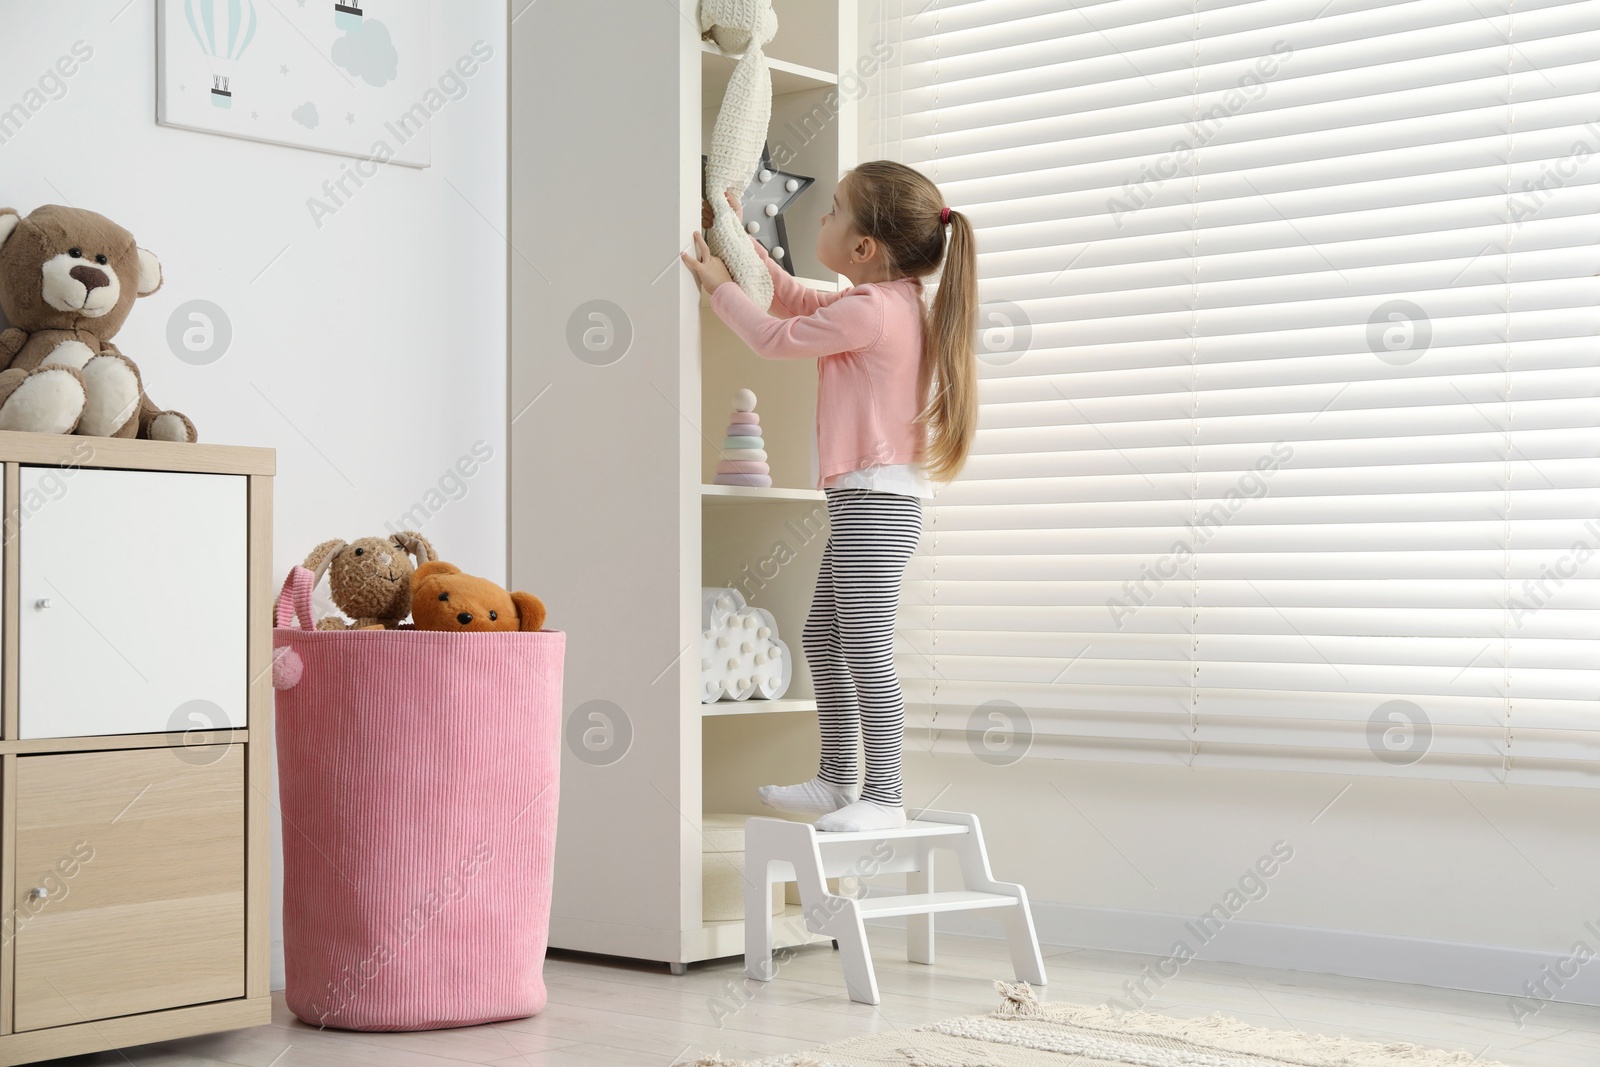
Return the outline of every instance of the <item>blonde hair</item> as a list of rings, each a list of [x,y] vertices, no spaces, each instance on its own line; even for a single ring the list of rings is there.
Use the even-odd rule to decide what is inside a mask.
[[[919,371],[919,395],[927,399],[915,422],[931,431],[922,465],[930,478],[941,483],[953,480],[963,467],[975,436],[978,410],[974,345],[977,313],[976,245],[970,221],[961,212],[948,211],[949,236],[940,217],[946,207],[941,193],[930,179],[908,166],[887,159],[862,163],[847,173],[840,185],[859,234],[875,239],[883,249],[890,272],[896,277],[929,275],[944,264],[933,306],[924,323],[922,356]]]

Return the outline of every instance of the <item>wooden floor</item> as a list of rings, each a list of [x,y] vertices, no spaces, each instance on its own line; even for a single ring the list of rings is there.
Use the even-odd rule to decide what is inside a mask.
[[[853,1004],[844,994],[836,954],[826,945],[800,950],[768,985],[744,982],[739,959],[692,966],[686,976],[672,978],[663,967],[557,952],[546,962],[549,1007],[536,1017],[488,1026],[405,1034],[375,1034],[317,1030],[293,1019],[276,993],[273,1025],[56,1061],[57,1065],[140,1067],[458,1067],[462,1063],[533,1067],[661,1067],[714,1052],[729,1058],[768,1056],[867,1033],[989,1011],[999,1002],[991,982],[1011,977],[1001,942],[941,935],[936,967],[905,963],[899,931],[872,929],[872,941],[883,1002],[876,1007]],[[1521,1067],[1581,1067],[1600,1064],[1600,1009],[1550,1004],[1518,1029],[1503,997],[1193,961],[1160,988],[1149,1009],[1184,1018],[1218,1011],[1266,1028],[1348,1035],[1359,1039],[1465,1049],[1477,1057]],[[1050,984],[1040,995],[1047,1002],[1102,1004],[1154,958],[1091,950],[1047,949]]]

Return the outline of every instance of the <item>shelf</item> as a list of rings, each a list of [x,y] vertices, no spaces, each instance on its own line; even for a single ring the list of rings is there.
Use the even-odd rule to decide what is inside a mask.
[[[819,490],[775,487],[768,488],[749,486],[737,486],[709,483],[702,485],[702,504],[706,506],[726,507],[781,502],[807,502],[824,503],[827,497]]]
[[[778,59],[768,55],[767,60],[774,95],[836,87],[840,79],[831,72]],[[701,41],[702,72],[702,107],[719,106],[726,89],[738,57],[724,56],[710,41]]]
[[[752,698],[741,701],[727,700],[699,704],[703,717],[718,716],[813,712],[817,710],[816,699],[805,698],[757,699]]]

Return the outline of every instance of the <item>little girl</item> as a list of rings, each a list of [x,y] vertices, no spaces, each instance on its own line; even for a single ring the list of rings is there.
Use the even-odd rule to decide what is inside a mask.
[[[802,641],[817,695],[822,747],[819,774],[800,785],[761,787],[762,803],[783,812],[820,816],[814,825],[824,831],[877,830],[905,825],[901,757],[904,702],[891,657],[901,578],[921,533],[921,500],[931,496],[929,481],[951,481],[963,467],[975,432],[977,410],[975,357],[976,273],[974,238],[968,218],[947,208],[937,187],[919,171],[881,159],[861,164],[843,177],[818,233],[815,256],[823,266],[847,277],[852,285],[836,293],[819,293],[798,283],[753,240],[774,281],[771,316],[755,306],[696,232],[694,257],[681,257],[710,296],[714,312],[760,357],[818,359],[817,431],[818,483],[826,495],[830,528]],[[931,314],[924,308],[922,279],[944,263]],[[865,748],[866,776],[857,799],[857,731]]]

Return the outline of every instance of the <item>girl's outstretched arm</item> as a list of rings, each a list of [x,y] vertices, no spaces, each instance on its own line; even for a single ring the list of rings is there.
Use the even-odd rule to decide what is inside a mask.
[[[824,293],[801,284],[780,264],[774,260],[762,244],[752,236],[751,240],[773,279],[774,297],[771,313],[782,316],[808,315],[833,302],[840,296],[840,292]]]
[[[760,310],[735,282],[723,282],[713,290],[710,300],[712,309],[751,349],[764,358],[816,358],[837,353],[863,350],[875,346],[883,334],[884,315],[883,296],[876,286],[861,286],[833,295],[835,299],[808,314],[776,318]]]
[[[773,259],[761,242],[752,235],[750,240],[769,271],[774,285],[774,297],[770,312],[781,317],[809,314],[837,299],[838,293],[823,293],[801,284],[780,264]],[[702,231],[710,231],[713,221],[710,203],[702,199]],[[725,196],[736,215],[742,211],[739,198],[730,191]]]

